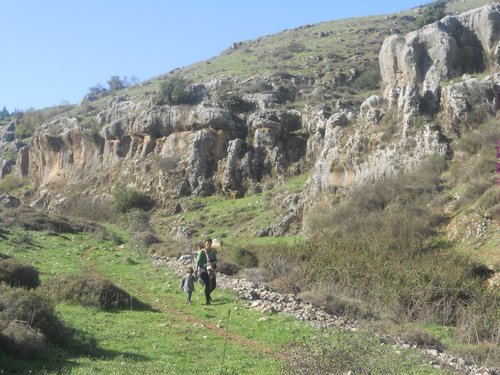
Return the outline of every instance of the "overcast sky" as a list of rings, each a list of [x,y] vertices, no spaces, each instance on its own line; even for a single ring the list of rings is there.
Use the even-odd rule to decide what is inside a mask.
[[[309,0],[305,1],[283,0],[221,0],[203,1],[185,0],[181,1],[143,0],[13,0],[2,1],[0,10],[1,18],[0,44],[2,51],[0,62],[0,109],[5,105],[10,112],[16,109],[41,108],[60,104],[64,101],[76,103],[87,93],[89,88],[99,83],[105,86],[108,79],[114,75],[130,77],[136,76],[140,81],[149,79],[171,70],[216,56],[234,42],[249,40],[299,26],[337,19],[399,12],[429,2],[424,0]]]

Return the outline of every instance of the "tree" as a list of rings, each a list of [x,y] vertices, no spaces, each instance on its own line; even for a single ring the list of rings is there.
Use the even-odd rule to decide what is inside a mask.
[[[9,113],[6,107],[4,105],[3,108],[1,112],[0,113],[0,120],[4,120],[5,118],[9,117],[10,114]]]
[[[122,79],[118,76],[113,76],[107,81],[109,88],[110,91],[119,90],[125,88],[126,86]]]
[[[441,19],[445,16],[446,4],[446,0],[438,0],[423,9],[422,13],[415,19],[415,26],[417,29],[421,28],[426,25],[432,23]]]

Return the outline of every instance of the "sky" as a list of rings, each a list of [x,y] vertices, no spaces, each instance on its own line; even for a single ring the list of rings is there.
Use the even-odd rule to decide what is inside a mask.
[[[2,51],[0,62],[0,110],[4,106],[10,111],[42,108],[66,103],[75,104],[97,83],[106,87],[110,76],[136,77],[142,82],[169,71],[217,56],[234,42],[250,40],[300,26],[338,19],[395,13],[429,2],[425,0],[310,0],[305,1],[285,0],[177,0],[6,0],[0,2],[0,44]]]

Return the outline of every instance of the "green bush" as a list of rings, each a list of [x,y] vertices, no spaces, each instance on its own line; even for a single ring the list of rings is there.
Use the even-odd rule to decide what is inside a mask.
[[[39,274],[38,270],[30,265],[23,265],[16,260],[11,258],[9,259],[4,259],[0,260],[0,281],[12,287],[21,287],[31,289],[38,287],[40,285]]]
[[[254,109],[254,105],[252,103],[245,101],[239,93],[233,92],[221,92],[216,99],[218,105],[233,112],[240,112],[238,113],[248,112]]]
[[[162,81],[160,84],[159,90],[156,96],[156,102],[161,105],[162,104],[176,105],[183,104],[194,104],[198,99],[196,94],[190,87],[191,82],[184,78],[177,76],[171,76]]]
[[[19,178],[12,173],[9,174],[7,174],[4,178],[0,180],[0,191],[11,193],[22,187],[29,185],[26,179]]]
[[[446,2],[445,0],[439,0],[424,8],[421,14],[416,17],[415,22],[415,26],[417,30],[428,24],[432,23],[441,19],[445,16]]]
[[[137,209],[148,210],[152,209],[154,205],[154,200],[146,194],[135,189],[129,188],[123,185],[118,185],[113,192],[112,204],[115,209],[121,213],[125,213],[133,209]]]
[[[381,77],[378,65],[375,67],[371,67],[365,70],[355,79],[353,83],[353,87],[358,90],[374,90],[379,89]]]

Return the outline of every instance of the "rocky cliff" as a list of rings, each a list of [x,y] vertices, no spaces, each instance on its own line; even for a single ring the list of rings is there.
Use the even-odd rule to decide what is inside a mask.
[[[283,93],[299,93],[297,77],[258,76],[271,89],[265,93],[247,94],[242,97],[251,109],[244,111],[231,111],[222,107],[215,99],[223,83],[229,80],[232,85],[244,85],[249,83],[238,79],[221,77],[196,85],[201,94],[196,105],[155,105],[153,101],[137,101],[132,98],[120,97],[112,100],[92,118],[95,131],[82,126],[76,118],[62,116],[44,124],[38,129],[29,146],[20,150],[17,165],[17,173],[32,179],[39,198],[38,204],[50,207],[60,205],[68,196],[84,194],[105,199],[116,184],[120,182],[150,193],[161,203],[183,196],[223,193],[234,198],[264,190],[267,183],[279,181],[312,168],[313,173],[300,199],[292,199],[294,208],[288,211],[294,220],[300,220],[304,203],[311,207],[321,194],[344,190],[391,173],[407,170],[433,154],[451,156],[450,140],[458,136],[473,112],[493,114],[497,110],[500,91],[500,74],[492,74],[481,79],[464,74],[495,70],[499,59],[500,4],[492,4],[457,16],[451,16],[406,35],[394,35],[386,38],[380,51],[380,67],[384,88],[383,98],[376,95],[371,96],[360,106],[337,101],[313,106],[306,104],[298,109],[286,109],[283,103],[294,98],[283,98]],[[383,126],[389,117],[395,119],[396,127],[390,132]],[[315,85],[312,81],[299,85]]]
[[[394,105],[402,113],[405,124],[413,123],[419,113],[434,114],[441,109],[441,94],[443,81],[466,74],[482,72],[489,66],[498,66],[500,55],[499,39],[500,33],[500,4],[494,3],[481,8],[456,16],[449,16],[439,21],[406,35],[393,35],[385,40],[380,52],[379,58],[382,78],[385,86],[384,95],[390,106]]]

